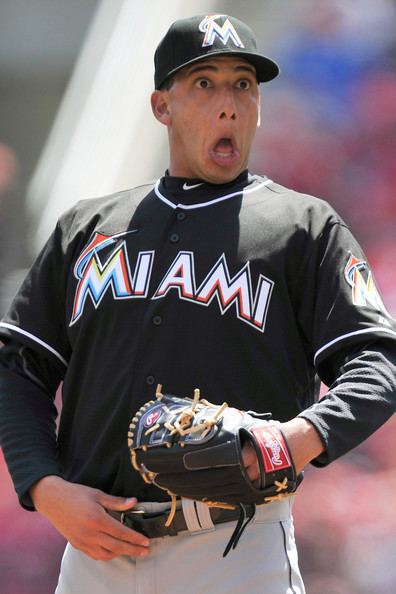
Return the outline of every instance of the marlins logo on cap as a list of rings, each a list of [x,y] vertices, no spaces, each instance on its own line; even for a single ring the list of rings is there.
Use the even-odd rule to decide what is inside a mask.
[[[279,67],[274,61],[258,53],[256,41],[254,34],[250,27],[241,21],[231,16],[220,14],[212,14],[210,15],[200,15],[174,22],[158,46],[154,55],[155,69],[155,88],[159,90],[165,82],[182,68],[204,59],[230,55],[245,59],[255,67],[257,82],[268,82],[277,76],[279,72]]]
[[[232,40],[236,47],[243,48],[245,47],[240,38],[235,28],[230,21],[227,15],[216,14],[207,16],[203,19],[199,25],[199,31],[206,33],[202,45],[202,47],[212,46],[217,36],[225,46],[229,40]],[[227,17],[224,23],[221,27],[215,20],[220,17]]]

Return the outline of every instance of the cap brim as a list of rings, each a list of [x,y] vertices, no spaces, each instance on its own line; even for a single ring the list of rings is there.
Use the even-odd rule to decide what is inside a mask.
[[[257,81],[260,83],[270,81],[277,77],[280,71],[278,64],[274,61],[260,54],[257,54],[244,51],[238,51],[225,49],[223,50],[220,49],[209,52],[207,54],[199,56],[186,62],[169,72],[165,79],[157,84],[158,89],[165,81],[185,67],[197,62],[217,57],[218,56],[227,56],[240,57],[253,64],[256,70]]]

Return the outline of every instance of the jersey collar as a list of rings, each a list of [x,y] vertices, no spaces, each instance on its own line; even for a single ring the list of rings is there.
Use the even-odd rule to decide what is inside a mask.
[[[172,208],[191,209],[206,207],[256,189],[270,182],[268,178],[252,175],[246,169],[235,179],[225,184],[214,184],[197,179],[175,177],[169,175],[167,170],[164,176],[157,181],[154,190],[157,197],[163,202]]]

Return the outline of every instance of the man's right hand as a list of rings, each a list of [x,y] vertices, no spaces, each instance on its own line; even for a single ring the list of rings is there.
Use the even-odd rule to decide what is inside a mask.
[[[126,527],[109,515],[105,510],[124,511],[133,507],[137,504],[137,499],[118,497],[107,494],[100,490],[78,484],[71,483],[57,476],[47,476],[39,480],[31,489],[30,493],[36,510],[46,517],[51,523],[70,543],[74,547],[80,550],[95,560],[109,560],[122,555],[141,557],[148,554],[150,540],[143,535]]]

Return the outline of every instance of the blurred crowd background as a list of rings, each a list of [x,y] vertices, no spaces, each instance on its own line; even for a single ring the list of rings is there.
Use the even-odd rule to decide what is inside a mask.
[[[390,313],[396,313],[396,0],[291,0],[239,2],[232,14],[246,19],[255,28],[254,10],[261,25],[260,47],[281,64],[281,77],[263,88],[263,120],[256,139],[251,169],[294,189],[326,199],[338,210],[362,245]],[[29,184],[99,1],[1,0],[0,15],[0,315],[5,309],[34,255],[29,238],[33,231],[26,202]],[[396,421],[391,420],[366,442],[324,470],[308,469],[295,504],[296,535],[308,594],[394,594],[396,590],[396,456]],[[40,515],[20,510],[4,463],[0,457],[0,594],[51,594],[56,582],[64,542]]]

